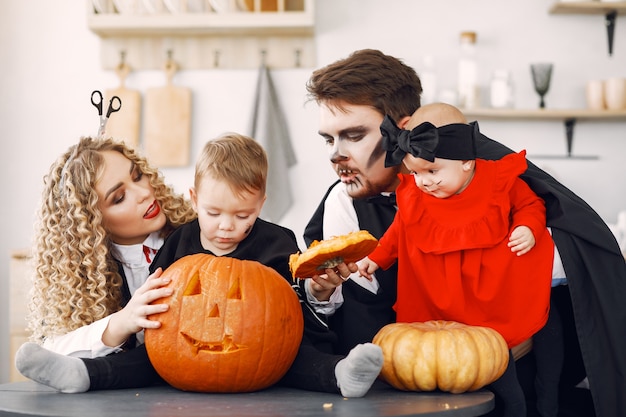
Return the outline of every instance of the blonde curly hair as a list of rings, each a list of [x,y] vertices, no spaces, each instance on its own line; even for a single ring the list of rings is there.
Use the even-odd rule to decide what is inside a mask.
[[[44,187],[36,226],[33,259],[35,270],[29,305],[28,328],[32,332],[31,339],[40,343],[47,337],[64,334],[105,317],[120,309],[122,302],[121,294],[122,278],[118,271],[118,265],[110,253],[111,242],[106,230],[102,226],[103,218],[98,206],[98,197],[94,187],[103,174],[103,151],[117,151],[134,163],[143,174],[147,176],[168,222],[161,232],[166,235],[177,227],[194,219],[196,215],[189,202],[165,183],[161,173],[149,165],[146,159],[124,144],[113,140],[84,137],[57,159],[44,179]]]

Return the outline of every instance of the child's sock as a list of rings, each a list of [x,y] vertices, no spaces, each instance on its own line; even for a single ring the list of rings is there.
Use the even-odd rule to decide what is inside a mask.
[[[22,375],[32,380],[65,393],[75,393],[84,392],[88,390],[90,386],[90,378],[86,367],[83,361],[79,358],[67,356],[52,352],[35,343],[29,342],[22,345],[16,353],[15,365]]]
[[[359,344],[350,351],[347,357],[338,362],[335,368],[335,375],[337,380],[337,384],[341,392],[344,397],[361,397],[366,394],[378,376],[383,364],[383,358],[382,349],[378,346],[371,343]]]

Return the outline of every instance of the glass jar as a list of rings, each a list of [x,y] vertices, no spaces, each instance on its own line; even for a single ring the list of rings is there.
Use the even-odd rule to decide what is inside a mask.
[[[468,109],[478,107],[479,102],[478,85],[478,71],[476,59],[476,40],[477,36],[475,32],[462,32],[460,39],[460,54],[458,66],[458,99],[460,107]]]
[[[490,103],[492,108],[512,108],[514,105],[514,95],[512,79],[509,71],[501,69],[493,71],[493,74],[490,86]]]

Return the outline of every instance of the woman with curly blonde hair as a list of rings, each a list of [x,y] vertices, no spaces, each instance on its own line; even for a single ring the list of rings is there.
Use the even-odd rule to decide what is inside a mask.
[[[148,276],[150,262],[168,234],[181,225],[195,219],[196,215],[189,201],[165,184],[162,175],[134,150],[114,140],[85,137],[57,159],[45,177],[34,252],[35,273],[30,304],[29,328],[32,332],[32,341],[54,352],[76,357],[93,358],[119,352],[142,342],[144,328],[157,328],[161,323],[148,320],[146,316],[168,309],[167,304],[149,305],[152,301],[167,295],[169,290],[160,287],[166,284],[159,270]],[[20,363],[20,359],[30,355],[22,349],[31,344],[24,344],[15,364],[22,373],[28,373],[28,364]]]

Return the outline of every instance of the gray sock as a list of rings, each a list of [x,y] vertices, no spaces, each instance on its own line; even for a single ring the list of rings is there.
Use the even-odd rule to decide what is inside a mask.
[[[90,386],[90,378],[86,367],[83,361],[79,358],[62,355],[48,350],[36,343],[28,342],[20,347],[16,353],[15,365],[21,374],[32,380],[65,393],[75,393],[84,392],[88,390]]]
[[[341,392],[344,397],[361,397],[366,394],[378,376],[382,367],[383,361],[382,349],[378,346],[371,343],[359,344],[350,351],[347,357],[338,362],[335,368],[335,375],[337,380],[337,384]]]

